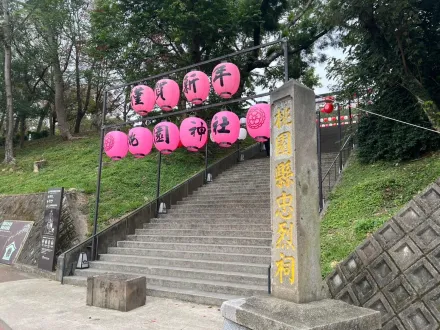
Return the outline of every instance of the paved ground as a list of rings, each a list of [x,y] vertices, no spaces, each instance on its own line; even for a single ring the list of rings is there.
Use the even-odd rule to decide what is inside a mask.
[[[0,283],[20,280],[34,278],[34,276],[33,275],[21,272],[10,266],[0,264]]]
[[[0,330],[9,330],[5,323],[13,330],[57,330],[61,329],[66,330],[90,329],[121,330],[151,329],[162,330],[221,330],[223,322],[218,308],[167,299],[148,297],[146,305],[140,308],[127,313],[86,306],[86,288],[62,285],[57,282],[44,279],[34,278],[0,283]],[[0,268],[0,278],[8,276],[2,274],[4,269]]]

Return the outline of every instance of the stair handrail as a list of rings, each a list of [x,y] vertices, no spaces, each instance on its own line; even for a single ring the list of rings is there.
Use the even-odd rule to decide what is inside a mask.
[[[118,231],[119,227],[125,227],[125,233],[112,240],[106,240],[107,247],[115,241],[121,240],[123,235],[125,237],[131,232],[141,225],[148,222],[151,218],[156,216],[157,205],[165,200],[168,201],[170,206],[187,196],[205,184],[205,175],[206,169],[203,169],[181,183],[170,189],[152,201],[123,216],[119,220],[96,233],[83,241],[60,254],[57,260],[57,270],[56,279],[62,283],[67,271],[69,276],[74,273],[79,255],[83,252],[87,253],[93,240],[97,239],[98,253],[100,249],[99,239],[107,233],[113,230]],[[244,149],[238,149],[213,163],[206,168],[210,171],[213,179],[225,170],[240,162],[240,158],[251,159],[261,152],[259,142]]]
[[[326,177],[328,176],[331,170],[335,164],[336,162],[339,158],[341,153],[344,151],[347,144],[352,138],[353,137],[351,133],[343,145],[340,149],[337,156],[335,158],[330,167],[327,171],[323,178],[322,178],[321,182],[324,182]]]

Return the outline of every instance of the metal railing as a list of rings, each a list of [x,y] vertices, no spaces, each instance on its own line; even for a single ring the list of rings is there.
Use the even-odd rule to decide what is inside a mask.
[[[90,257],[91,244],[95,238],[97,255],[107,253],[107,247],[116,246],[118,241],[125,240],[127,235],[134,234],[136,229],[141,228],[153,218],[157,215],[157,208],[160,203],[165,203],[168,208],[180,201],[205,184],[206,169],[203,169],[192,177],[163,194],[153,201],[139,208],[125,216],[115,223],[61,254],[58,258],[57,265],[57,279],[63,283],[64,276],[74,275],[77,263],[80,253],[85,252]],[[236,150],[227,156],[212,164],[207,168],[207,172],[215,179],[219,174],[235,165],[242,159],[250,159],[261,153],[260,144],[255,144],[243,150]]]
[[[321,182],[320,188],[323,191],[326,186],[327,190],[327,194],[329,193],[334,185],[338,179],[354,147],[354,135],[350,134],[340,149],[337,156],[335,158],[326,172],[322,177]],[[325,205],[326,194],[322,191],[321,193],[322,201],[320,201],[320,205]]]

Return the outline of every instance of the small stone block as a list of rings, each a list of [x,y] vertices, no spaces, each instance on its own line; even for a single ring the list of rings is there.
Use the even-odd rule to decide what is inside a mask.
[[[399,319],[395,317],[383,326],[382,330],[406,330],[403,326]]]
[[[366,270],[353,280],[352,284],[352,288],[358,299],[361,305],[363,304],[371,298],[378,291],[378,287],[376,283],[370,274]]]
[[[345,260],[339,265],[341,270],[348,281],[358,275],[363,268],[364,267],[362,262],[358,255],[354,252]]]
[[[377,230],[374,236],[379,243],[383,249],[388,249],[400,240],[405,234],[396,222],[392,219],[384,224],[379,230]]]
[[[414,241],[420,248],[424,253],[428,252],[437,246],[440,242],[440,227],[431,219],[427,219],[415,229],[410,235],[410,236]]]
[[[326,299],[309,303],[298,304],[269,296],[263,297],[254,297],[238,299],[224,302],[221,308],[222,316],[234,324],[244,328],[224,328],[224,330],[261,330],[263,329],[280,330],[374,330],[381,329],[380,313],[376,311],[350,305],[338,300],[334,300]]]
[[[403,271],[413,264],[416,261],[420,259],[423,255],[421,251],[416,245],[409,237],[406,237],[392,247],[388,252],[392,259],[402,272]]]
[[[376,258],[382,253],[382,249],[380,245],[376,240],[374,237],[371,237],[363,243],[360,247],[358,247],[356,252],[364,264],[366,266]]]
[[[398,269],[387,253],[384,253],[378,257],[368,268],[373,277],[376,281],[379,287],[382,288],[388,284],[393,280],[400,274]]]
[[[433,290],[424,297],[423,300],[426,306],[439,322],[440,322],[440,286],[439,286],[434,290]]]
[[[96,276],[88,277],[87,282],[87,305],[104,308],[118,310],[124,312],[129,311],[146,304],[146,278],[143,276],[120,274],[105,274]]]
[[[438,323],[422,302],[418,302],[413,304],[401,313],[399,315],[402,322],[408,329],[415,330],[438,330]]]
[[[404,276],[400,276],[388,285],[382,291],[392,307],[397,314],[399,312],[405,308],[417,297],[416,293]]]
[[[421,295],[432,288],[439,283],[440,279],[440,275],[436,269],[430,264],[426,258],[423,258],[408,269],[404,273],[406,278],[419,295]]]
[[[379,292],[374,296],[367,302],[365,303],[363,307],[372,309],[380,312],[381,314],[381,318],[382,324],[384,324],[394,316],[394,312],[392,308],[383,294]]]
[[[430,253],[427,257],[435,268],[439,271],[440,271],[440,246],[437,247],[437,248]]]
[[[413,230],[417,226],[425,220],[426,216],[422,209],[413,201],[410,201],[394,218],[400,226],[407,233]]]
[[[416,203],[420,205],[424,210],[426,214],[430,214],[440,207],[440,188],[437,184],[433,184],[429,187],[417,197],[415,199]]]
[[[351,287],[352,286],[346,286],[336,297],[336,299],[343,301],[348,304],[356,306],[360,306],[360,304],[358,300]]]
[[[328,277],[327,282],[329,288],[332,295],[332,297],[334,297],[345,287],[346,283],[346,281],[342,272],[339,268],[340,267],[336,267],[335,271]]]

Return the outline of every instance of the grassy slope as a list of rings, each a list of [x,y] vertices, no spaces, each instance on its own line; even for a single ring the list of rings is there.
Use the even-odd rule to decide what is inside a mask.
[[[23,150],[17,150],[17,165],[11,173],[8,168],[0,164],[0,194],[18,194],[47,191],[48,188],[62,186],[66,188],[75,188],[89,195],[90,215],[94,210],[94,197],[96,186],[99,143],[99,137],[94,134],[85,138],[68,142],[62,141],[58,138],[49,138],[28,142]],[[130,211],[155,198],[156,192],[157,164],[158,153],[154,152],[143,159],[135,159],[130,156],[118,162],[112,162],[105,155],[104,160],[105,164],[102,177],[102,188],[100,212],[100,223],[104,224],[107,220],[117,218]],[[165,192],[204,168],[204,153],[190,153],[182,148],[171,155],[163,157],[162,169],[161,192]],[[210,144],[210,149],[213,153],[210,163],[237,149],[234,145],[229,149],[220,149]],[[33,173],[33,162],[44,158],[48,164],[38,173]],[[248,139],[244,145],[248,145],[253,142]]]
[[[371,165],[362,165],[355,158],[344,172],[342,180],[331,196],[331,203],[323,220],[321,230],[322,261],[323,275],[329,274],[334,264],[341,261],[349,255],[368,235],[372,233],[393,215],[416,194],[440,177],[440,154],[437,153],[419,160],[401,164],[379,163]]]

